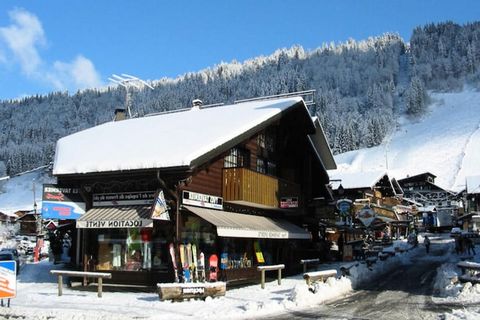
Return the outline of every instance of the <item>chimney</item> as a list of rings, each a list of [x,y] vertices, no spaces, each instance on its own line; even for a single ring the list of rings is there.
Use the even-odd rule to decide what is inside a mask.
[[[200,110],[202,108],[203,104],[203,102],[199,99],[194,99],[192,102],[192,110]]]
[[[121,108],[116,108],[115,111],[114,121],[118,121],[125,120],[126,118],[126,110]]]

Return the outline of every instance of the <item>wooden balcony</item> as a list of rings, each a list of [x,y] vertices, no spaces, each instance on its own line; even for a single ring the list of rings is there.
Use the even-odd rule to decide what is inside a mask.
[[[300,185],[270,176],[245,168],[225,168],[223,171],[223,195],[224,201],[229,202],[253,206],[261,208],[276,209],[280,208],[280,199],[283,197],[295,197],[300,198]]]

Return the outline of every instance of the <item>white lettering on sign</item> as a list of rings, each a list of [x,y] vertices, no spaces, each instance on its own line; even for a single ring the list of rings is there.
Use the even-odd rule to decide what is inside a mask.
[[[77,221],[77,228],[88,228],[92,229],[99,228],[136,228],[145,227],[152,223],[152,220],[146,219],[142,219],[140,220],[104,220],[82,221]]]
[[[185,204],[203,207],[210,208],[218,209],[223,210],[223,198],[211,195],[204,194],[188,191],[183,191],[183,204]]]
[[[271,231],[258,231],[258,238],[279,239],[284,239],[288,238],[288,234],[287,232],[283,232],[277,231],[279,232]]]
[[[205,288],[203,287],[185,287],[187,288],[182,288],[182,294],[188,294],[199,295],[204,294],[205,290]]]

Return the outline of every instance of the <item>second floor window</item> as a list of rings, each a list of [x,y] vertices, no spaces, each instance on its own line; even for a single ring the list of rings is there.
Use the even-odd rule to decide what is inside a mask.
[[[258,156],[257,161],[256,171],[261,173],[270,175],[275,176],[276,174],[276,164],[270,161],[268,161]]]
[[[224,167],[226,168],[243,167],[249,168],[250,166],[250,155],[248,151],[248,150],[243,149],[239,148],[232,148],[229,153],[225,156],[224,161]]]

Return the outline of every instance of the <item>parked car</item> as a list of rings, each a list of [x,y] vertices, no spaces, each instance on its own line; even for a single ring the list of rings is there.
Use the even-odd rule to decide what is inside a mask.
[[[14,249],[3,249],[1,250],[0,251],[0,261],[15,261],[16,263],[16,272],[18,275],[20,268],[19,262],[19,257],[14,255],[14,250],[15,252],[18,250]]]
[[[456,236],[460,236],[462,232],[461,228],[457,227],[454,227],[451,229],[450,236],[454,237]]]

